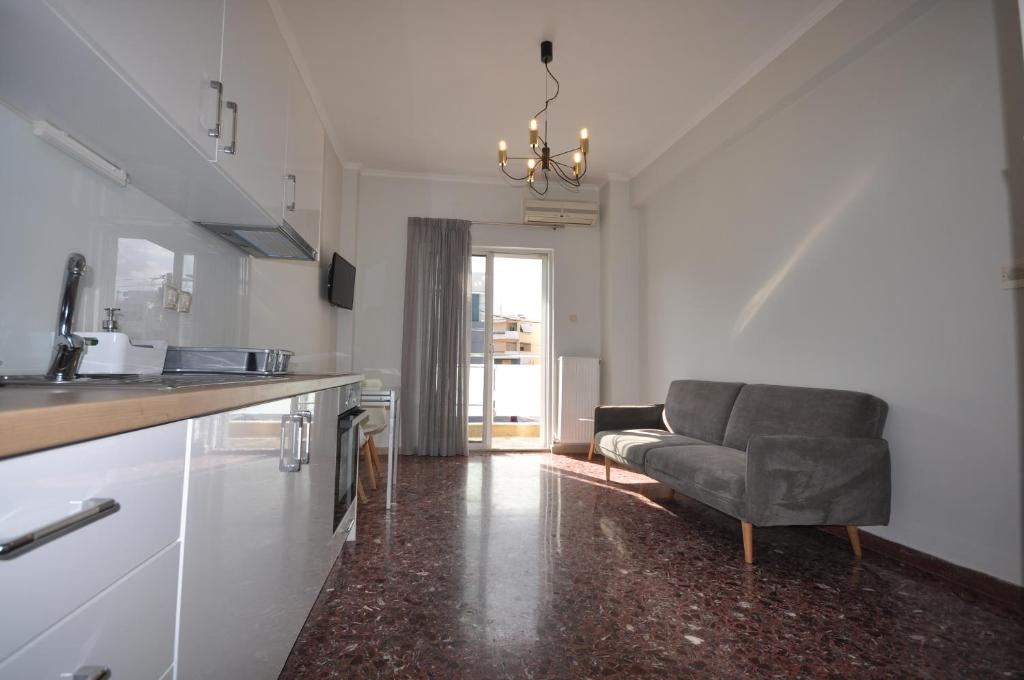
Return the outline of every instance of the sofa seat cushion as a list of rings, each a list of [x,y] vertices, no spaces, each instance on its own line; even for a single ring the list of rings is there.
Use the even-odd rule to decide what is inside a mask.
[[[643,470],[645,459],[649,451],[660,447],[673,446],[700,445],[706,442],[686,436],[673,434],[665,430],[651,429],[635,429],[629,430],[599,432],[596,436],[598,452],[619,463]]]
[[[704,444],[700,445],[660,447],[652,450],[646,455],[645,470],[647,475],[664,483],[679,492],[742,520],[746,507],[746,453],[735,449],[714,445]]]

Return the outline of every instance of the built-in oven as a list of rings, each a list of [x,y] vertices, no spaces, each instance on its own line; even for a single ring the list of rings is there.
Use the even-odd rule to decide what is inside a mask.
[[[367,417],[368,413],[352,403],[358,404],[358,391],[353,398],[343,399],[342,408],[346,409],[338,416],[337,437],[337,461],[335,473],[335,483],[333,526],[335,533],[342,525],[347,533],[355,519],[355,507],[357,488],[360,439],[359,426]]]

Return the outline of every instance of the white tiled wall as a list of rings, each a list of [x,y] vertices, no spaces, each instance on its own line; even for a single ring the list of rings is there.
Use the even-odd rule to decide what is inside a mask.
[[[182,345],[245,345],[249,327],[248,258],[236,249],[194,225],[136,189],[120,187],[33,136],[30,123],[0,103],[0,374],[41,372],[48,363],[65,260],[70,252],[79,251],[87,258],[88,272],[81,290],[75,327],[78,331],[99,329],[104,307],[121,306],[122,329],[138,339],[162,339]],[[190,313],[165,310],[160,304],[159,285],[168,272],[177,284],[193,288],[193,301]]]

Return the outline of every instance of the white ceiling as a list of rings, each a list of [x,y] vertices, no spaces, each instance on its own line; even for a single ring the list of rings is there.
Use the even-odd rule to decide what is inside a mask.
[[[574,145],[578,128],[588,126],[591,135],[590,178],[598,181],[610,175],[630,176],[642,169],[836,5],[838,0],[642,0],[612,2],[589,0],[278,0],[275,4],[333,137],[345,161],[380,170],[497,177],[496,141],[507,138],[511,155],[525,155],[528,119],[544,104],[544,71],[538,55],[541,39],[554,40],[553,74],[562,82],[561,95],[551,106],[549,140],[555,152]]]

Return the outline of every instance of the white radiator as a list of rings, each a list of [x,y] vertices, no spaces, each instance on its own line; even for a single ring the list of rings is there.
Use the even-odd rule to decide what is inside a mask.
[[[558,357],[558,428],[557,443],[560,448],[570,445],[579,444],[585,449],[593,436],[593,415],[599,401],[599,392],[600,370],[598,358],[582,357],[564,357]]]

